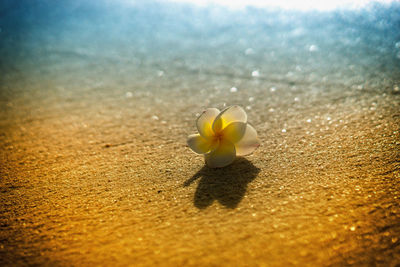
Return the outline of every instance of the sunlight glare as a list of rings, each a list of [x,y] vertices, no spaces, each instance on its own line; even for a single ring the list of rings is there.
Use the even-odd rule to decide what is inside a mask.
[[[364,7],[371,3],[375,2],[383,4],[388,4],[394,1],[392,0],[380,0],[376,1],[368,0],[325,0],[327,1],[313,0],[306,1],[300,0],[287,0],[283,1],[267,0],[246,0],[248,1],[240,0],[168,0],[172,2],[189,3],[199,6],[217,5],[230,8],[231,9],[242,9],[247,7],[266,8],[277,8],[299,10],[314,10],[327,11],[336,9],[340,8],[347,9],[355,9]]]

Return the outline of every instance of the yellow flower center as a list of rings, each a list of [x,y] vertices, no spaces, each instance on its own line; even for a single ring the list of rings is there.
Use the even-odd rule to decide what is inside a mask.
[[[222,131],[217,131],[219,132],[214,133],[213,138],[213,142],[217,142],[218,140],[218,142],[222,141],[222,140],[224,137],[224,135]]]

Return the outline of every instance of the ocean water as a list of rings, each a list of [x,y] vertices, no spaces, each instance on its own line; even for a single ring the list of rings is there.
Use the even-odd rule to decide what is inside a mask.
[[[203,6],[159,1],[44,1],[2,1],[0,5],[0,165],[1,186],[0,224],[0,264],[111,265],[176,265],[201,266],[230,264],[313,265],[380,265],[395,266],[400,263],[399,149],[400,99],[400,4],[395,1],[389,4],[372,3],[360,9],[337,9],[326,11],[249,7],[235,10],[216,5]],[[243,106],[261,141],[261,147],[245,160],[241,159],[226,169],[212,170],[205,167],[201,156],[193,154],[186,145],[186,137],[195,132],[195,118],[207,107],[223,108],[235,104]]]
[[[258,79],[271,81],[288,79],[292,82],[318,81],[339,82],[346,86],[361,85],[379,79],[391,80],[391,85],[397,82],[399,65],[399,7],[396,2],[389,5],[371,4],[361,10],[305,11],[249,8],[238,10],[230,10],[220,6],[200,7],[184,4],[148,2],[72,1],[3,1],[1,8],[1,67],[3,73],[42,68],[55,73],[64,67],[97,63],[102,60],[107,61],[101,66],[105,70],[104,79],[117,74],[127,82],[132,82],[136,78],[124,73],[129,69],[144,80],[153,78],[160,71],[172,73],[179,72],[179,76],[208,75],[250,79],[254,70]]]

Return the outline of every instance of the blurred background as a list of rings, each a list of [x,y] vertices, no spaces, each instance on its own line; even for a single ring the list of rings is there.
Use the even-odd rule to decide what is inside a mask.
[[[85,76],[93,75],[97,71],[101,71],[102,80],[117,76],[121,82],[131,82],[140,77],[141,82],[149,82],[166,72],[179,74],[168,78],[175,80],[187,75],[208,74],[267,78],[271,80],[288,79],[292,81],[336,81],[348,86],[361,86],[366,82],[373,84],[375,80],[392,80],[399,76],[399,4],[395,1],[372,2],[368,1],[312,1],[305,3],[298,1],[284,1],[278,5],[272,1],[132,1],[125,0],[115,1],[5,1],[0,6],[1,47],[0,47],[2,79],[7,79],[7,74],[17,71],[47,71],[51,73],[62,72],[64,81],[68,76],[68,70],[84,69]],[[77,77],[71,78],[77,82]]]

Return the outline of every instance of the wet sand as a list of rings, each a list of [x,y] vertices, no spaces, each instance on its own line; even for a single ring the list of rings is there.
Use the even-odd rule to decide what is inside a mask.
[[[86,52],[45,47],[34,51],[38,58],[19,61],[1,77],[0,144],[1,203],[0,208],[0,265],[205,266],[266,266],[311,265],[315,266],[364,265],[397,266],[400,262],[400,233],[399,136],[400,114],[399,69],[383,70],[369,64],[370,69],[355,68],[353,79],[345,65],[336,65],[341,73],[319,73],[322,55],[310,63],[314,65],[295,78],[286,74],[287,62],[277,66],[271,63],[261,64],[260,75],[252,75],[252,59],[242,55],[237,57],[251,63],[240,69],[227,63],[220,66],[208,58],[201,62],[202,50],[193,58],[188,54],[158,62],[127,58],[123,52],[103,57]],[[221,169],[210,169],[204,166],[203,158],[191,152],[186,145],[186,137],[195,131],[195,117],[206,107],[221,107],[238,104],[246,108],[250,122],[258,132],[262,145],[255,153]],[[238,91],[231,92],[233,85]]]

